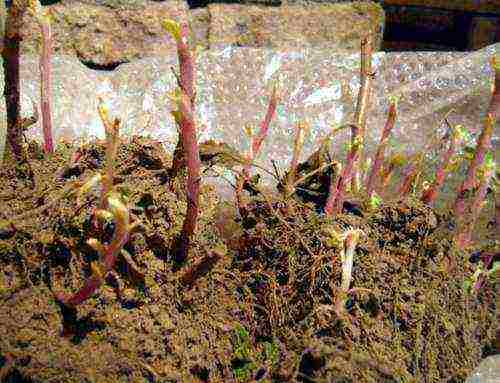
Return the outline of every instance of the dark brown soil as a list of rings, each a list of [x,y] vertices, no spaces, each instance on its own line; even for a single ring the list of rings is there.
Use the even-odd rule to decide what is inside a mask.
[[[76,292],[89,274],[98,254],[85,242],[91,237],[110,240],[114,225],[106,225],[103,232],[92,232],[91,216],[99,194],[79,200],[68,192],[103,166],[104,144],[95,142],[75,150],[70,144],[61,145],[53,156],[45,160],[37,144],[31,144],[29,166],[3,166],[0,175],[0,382],[227,382],[231,381],[372,382],[462,382],[482,358],[494,351],[496,301],[492,282],[484,284],[476,295],[465,292],[463,282],[474,273],[479,249],[467,253],[456,250],[452,240],[453,219],[412,199],[384,203],[373,211],[360,203],[335,219],[323,216],[312,202],[255,196],[249,204],[249,215],[242,221],[232,204],[219,199],[213,187],[202,186],[201,212],[194,244],[186,264],[177,268],[171,257],[171,247],[182,225],[186,204],[182,181],[176,181],[172,192],[168,170],[171,159],[159,143],[136,137],[120,147],[117,163],[117,188],[129,197],[131,214],[142,223],[142,230],[132,236],[124,248],[130,257],[122,255],[98,293],[75,309],[68,309],[55,301],[53,292]],[[340,250],[330,233],[359,228],[363,233],[355,252],[352,285],[356,290],[343,305],[338,305],[341,270]],[[206,166],[215,156],[204,155]]]

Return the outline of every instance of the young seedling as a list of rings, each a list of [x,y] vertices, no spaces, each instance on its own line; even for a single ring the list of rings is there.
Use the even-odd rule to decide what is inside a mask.
[[[492,66],[495,72],[495,78],[492,93],[492,97],[486,116],[482,131],[477,143],[474,155],[470,164],[465,178],[458,191],[454,206],[454,212],[456,217],[464,216],[465,208],[465,202],[467,193],[476,185],[476,174],[481,165],[483,164],[485,156],[491,145],[491,138],[496,120],[500,114],[500,63],[497,63],[494,58],[492,61]]]
[[[480,258],[479,263],[474,273],[471,277],[466,279],[463,284],[463,287],[466,292],[470,294],[477,294],[485,282],[491,279],[494,284],[498,279],[498,275],[500,272],[500,262],[495,260],[495,253],[483,253]]]
[[[472,204],[472,221],[476,221],[478,213],[477,208],[481,206],[485,196],[488,185],[490,179],[495,165],[491,158],[488,162],[488,153],[491,147],[491,140],[496,121],[500,116],[500,64],[494,56],[490,62],[495,74],[492,90],[492,97],[487,112],[482,130],[477,142],[474,154],[468,168],[466,176],[459,188],[453,209],[458,223],[455,237],[460,248],[464,248],[469,242],[472,228],[467,220],[470,218],[466,216],[466,202],[469,195],[476,188],[475,198]],[[478,173],[481,177],[478,183]]]
[[[105,128],[106,136],[106,168],[103,174],[99,173],[92,177],[79,188],[78,193],[79,200],[99,183],[102,185],[100,195],[99,208],[93,218],[100,221],[111,220],[115,223],[113,238],[109,244],[104,244],[95,238],[90,238],[87,242],[99,255],[100,262],[96,262],[91,265],[92,274],[85,282],[84,286],[74,294],[70,295],[60,292],[55,294],[56,299],[67,307],[75,307],[91,297],[102,284],[109,272],[113,269],[116,259],[129,239],[132,232],[138,228],[138,222],[131,222],[129,212],[124,199],[120,194],[114,191],[113,182],[113,177],[117,147],[119,140],[119,120],[115,119],[113,124],[109,122],[107,110],[100,99],[99,112]]]
[[[363,143],[363,136],[360,135],[358,126],[352,124],[351,128],[352,136],[354,137],[353,142],[350,146],[347,157],[346,164],[342,169],[340,176],[332,179],[330,184],[329,193],[324,210],[326,215],[330,216],[339,214],[342,210],[345,194],[345,190],[350,181],[353,176],[353,171]]]
[[[358,229],[352,229],[347,231],[342,235],[344,244],[341,251],[342,273],[341,291],[348,294],[352,276],[352,270],[354,258],[354,252],[360,237],[364,233]]]
[[[367,111],[370,105],[370,100],[372,92],[372,85],[375,74],[372,70],[372,36],[369,35],[361,40],[360,87],[357,97],[356,111],[355,112],[354,123],[359,129],[357,133],[360,137],[353,135],[351,145],[354,146],[356,141],[362,141],[365,137],[367,115]],[[352,170],[353,174],[351,178],[351,190],[353,193],[357,193],[359,186],[357,181],[359,178],[359,167],[358,163],[361,159],[362,153],[360,152],[354,160],[353,168]]]
[[[335,310],[339,315],[343,316],[345,311],[345,303],[350,293],[354,292],[361,289],[352,289],[350,288],[352,277],[352,270],[354,259],[355,250],[361,236],[364,235],[363,231],[359,229],[350,229],[340,234],[333,230],[329,230],[331,238],[332,244],[340,246],[340,251],[342,266],[342,271],[341,284],[338,295],[335,301]]]
[[[359,168],[358,164],[361,154],[365,135],[366,117],[366,113],[369,106],[371,92],[374,75],[372,71],[372,37],[369,35],[361,40],[361,67],[360,71],[361,85],[358,93],[354,124],[350,125],[351,129],[351,143],[348,152],[346,163],[342,170],[340,176],[330,181],[336,183],[330,185],[328,197],[325,206],[325,214],[330,215],[338,215],[342,210],[347,185],[351,184],[351,192],[355,193],[359,188],[356,181],[358,178]]]
[[[103,283],[107,275],[113,268],[117,257],[120,252],[129,239],[131,233],[137,228],[138,222],[131,223],[128,209],[122,198],[118,193],[112,192],[106,198],[107,210],[98,210],[97,215],[98,219],[113,220],[115,224],[114,234],[112,240],[109,244],[104,244],[95,238],[91,238],[87,242],[99,255],[100,263],[95,262],[91,264],[92,275],[86,281],[84,285],[79,291],[72,295],[68,295],[64,293],[56,293],[55,298],[67,307],[74,307],[82,303],[93,295]]]
[[[172,36],[176,40],[180,69],[179,89],[173,94],[172,98],[178,109],[171,112],[179,128],[179,140],[174,158],[172,177],[175,176],[181,164],[185,162],[187,169],[187,210],[181,233],[177,240],[174,258],[177,263],[183,263],[187,258],[190,244],[196,228],[196,223],[198,215],[199,205],[200,161],[197,139],[197,133],[194,112],[195,97],[194,74],[194,60],[189,51],[187,42],[188,26],[184,23],[180,25],[174,21],[168,19],[163,22],[163,26]]]
[[[285,191],[288,195],[294,193],[294,186],[299,158],[301,152],[304,144],[305,138],[309,130],[309,126],[301,122],[297,125],[296,129],[296,133],[294,141],[293,151],[290,168],[288,174],[286,182]]]
[[[179,63],[179,76],[177,78],[179,87],[185,94],[189,101],[191,112],[194,117],[195,111],[195,101],[196,97],[195,82],[195,62],[189,50],[188,43],[188,25],[185,23],[179,24],[173,20],[169,19],[165,19],[162,25],[165,30],[173,37],[176,43]],[[174,155],[171,173],[171,178],[174,179],[177,175],[184,163],[184,157],[183,140],[180,138],[174,151]],[[179,134],[179,137],[182,133],[182,128]]]
[[[449,141],[448,147],[446,151],[442,152],[440,162],[436,170],[434,180],[424,190],[421,197],[422,202],[428,205],[432,205],[437,197],[438,193],[444,182],[447,174],[450,172],[451,165],[453,165],[453,159],[454,159],[458,144],[464,139],[466,133],[463,126],[458,125],[454,127],[449,126],[450,132],[448,133]]]
[[[238,207],[240,214],[245,215],[246,209],[246,204],[242,197],[243,190],[245,183],[250,181],[250,167],[260,151],[263,142],[268,133],[270,123],[275,113],[279,98],[277,94],[277,85],[274,83],[271,97],[269,102],[267,111],[265,117],[260,126],[258,134],[254,137],[251,127],[245,126],[245,132],[250,141],[249,149],[246,155],[246,160],[243,169],[242,174],[238,176],[236,186],[236,191],[235,191]]]
[[[42,37],[42,51],[40,56],[39,67],[41,79],[40,95],[41,105],[42,128],[44,140],[44,149],[45,153],[52,153],[54,149],[52,130],[51,103],[51,46],[52,44],[51,37],[50,16],[45,12],[43,12],[39,0],[29,0],[28,10],[35,18],[40,28]]]
[[[388,115],[380,140],[373,162],[372,168],[366,183],[366,193],[370,199],[374,191],[375,182],[379,175],[381,170],[384,159],[385,154],[385,150],[387,146],[391,132],[394,126],[396,120],[397,112],[397,98],[391,97],[389,100],[389,108]]]
[[[174,93],[173,100],[177,103],[178,110],[172,113],[180,129],[180,138],[182,142],[187,170],[187,183],[186,187],[187,203],[187,209],[181,233],[178,239],[176,248],[174,258],[177,263],[183,263],[187,258],[190,244],[196,228],[196,223],[199,211],[200,166],[201,165],[198,148],[195,122],[191,107],[189,98],[181,89]]]

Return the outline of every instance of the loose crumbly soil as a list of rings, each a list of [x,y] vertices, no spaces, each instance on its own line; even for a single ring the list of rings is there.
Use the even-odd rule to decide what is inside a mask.
[[[334,382],[462,382],[483,357],[494,351],[495,287],[486,283],[476,296],[465,293],[462,282],[474,272],[477,256],[456,250],[450,238],[454,220],[445,212],[437,212],[414,199],[383,204],[375,210],[366,209],[362,203],[333,219],[325,217],[312,202],[274,197],[268,202],[261,194],[250,200],[249,215],[242,220],[232,204],[219,199],[213,187],[201,186],[201,211],[195,240],[187,263],[178,268],[171,258],[171,246],[181,229],[186,205],[182,181],[170,182],[168,169],[172,160],[159,143],[136,137],[119,148],[115,185],[128,196],[132,215],[144,225],[124,246],[129,257],[120,255],[114,271],[95,295],[72,311],[55,301],[53,292],[76,292],[91,271],[90,263],[97,260],[97,253],[85,242],[92,237],[107,241],[113,234],[113,225],[107,225],[103,233],[93,233],[90,217],[98,199],[98,191],[80,202],[66,191],[101,168],[105,159],[103,143],[92,143],[78,148],[80,159],[69,165],[69,160],[76,148],[63,143],[52,157],[45,160],[38,145],[31,143],[29,166],[3,166],[0,183],[1,219],[5,222],[0,234],[0,382],[229,382],[233,381]],[[353,227],[364,231],[355,253],[352,286],[357,289],[340,311],[336,305],[341,277],[340,249],[328,233]],[[218,156],[203,155],[204,166]],[[8,218],[15,226],[5,225]]]

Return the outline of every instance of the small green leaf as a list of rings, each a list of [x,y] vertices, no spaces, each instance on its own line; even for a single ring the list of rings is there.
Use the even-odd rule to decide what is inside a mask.
[[[454,127],[457,137],[463,142],[469,142],[472,140],[472,136],[470,132],[462,125],[457,125]]]
[[[396,108],[397,108],[398,103],[401,97],[401,95],[390,95],[388,98],[389,103],[391,104],[395,104]]]
[[[472,283],[470,279],[465,279],[467,280],[464,280],[462,287],[465,293],[469,294],[471,290],[472,286]]]
[[[180,26],[178,23],[171,19],[165,19],[162,24],[163,28],[172,35],[172,36],[178,43],[181,39],[181,33]]]
[[[373,194],[370,198],[370,207],[373,208],[378,208],[380,205],[382,201],[381,197],[379,196],[375,193],[373,193]]]
[[[495,168],[496,164],[494,160],[493,153],[490,151],[485,154],[484,165],[486,169],[490,170]]]

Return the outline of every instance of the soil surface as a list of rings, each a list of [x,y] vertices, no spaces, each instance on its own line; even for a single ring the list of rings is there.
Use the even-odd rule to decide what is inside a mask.
[[[448,213],[425,206],[415,198],[383,203],[372,209],[361,201],[344,204],[344,212],[334,219],[324,215],[315,203],[296,196],[285,200],[277,194],[249,196],[248,214],[242,219],[233,204],[220,199],[212,186],[201,185],[200,212],[194,243],[185,265],[174,264],[171,247],[182,226],[186,207],[183,176],[170,179],[171,158],[160,143],[136,137],[119,147],[115,183],[117,190],[127,197],[132,218],[141,222],[141,230],[132,235],[102,287],[91,298],[75,308],[68,308],[53,298],[56,292],[74,293],[83,285],[99,255],[86,241],[92,237],[104,243],[112,238],[114,227],[110,221],[98,232],[91,222],[99,197],[99,189],[82,198],[74,192],[86,179],[102,169],[105,149],[101,141],[78,147],[62,143],[53,155],[45,159],[39,145],[30,144],[28,164],[2,167],[0,175],[0,382],[251,382],[462,382],[485,356],[495,352],[495,286],[487,280],[475,294],[464,288],[464,284],[473,274],[482,255],[493,250],[486,245],[460,252],[452,242],[453,219]],[[333,234],[352,229],[362,230],[355,252],[350,295],[340,291],[342,270],[341,247]],[[207,148],[201,155],[205,169],[224,156]]]

